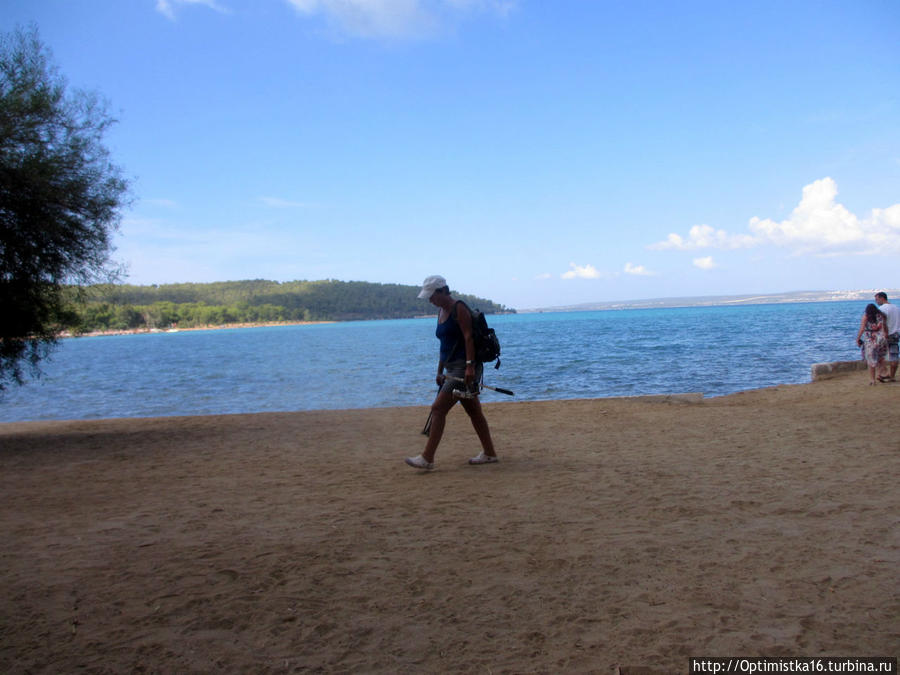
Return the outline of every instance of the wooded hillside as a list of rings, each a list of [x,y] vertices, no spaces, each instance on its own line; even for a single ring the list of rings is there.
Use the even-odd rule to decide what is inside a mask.
[[[145,286],[121,285],[90,286],[83,302],[72,304],[79,319],[68,328],[76,332],[198,326],[287,321],[334,321],[405,318],[434,313],[435,308],[426,301],[417,299],[418,286],[334,280],[278,282],[262,280],[203,283],[193,283]],[[489,300],[455,292],[454,296],[489,314],[515,311]]]

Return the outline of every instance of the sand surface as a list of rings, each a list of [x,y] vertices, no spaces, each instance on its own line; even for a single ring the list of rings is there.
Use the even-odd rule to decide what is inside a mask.
[[[826,381],[747,392],[696,404],[618,399],[486,404],[501,463],[471,468],[464,460],[478,449],[463,409],[453,409],[434,473],[406,468],[402,457],[420,452],[427,407],[368,410],[0,425],[0,672],[495,673],[613,673],[641,666],[661,672],[687,672],[688,656],[897,656],[900,651],[900,418],[900,385],[867,386],[867,373],[855,373]]]

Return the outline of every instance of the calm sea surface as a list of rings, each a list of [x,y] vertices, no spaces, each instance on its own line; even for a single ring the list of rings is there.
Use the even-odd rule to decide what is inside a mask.
[[[12,386],[0,399],[0,421],[185,415],[426,405],[434,398],[438,340],[434,338],[435,318],[66,339],[44,365],[44,376],[21,387]],[[714,396],[779,384],[809,382],[812,363],[859,359],[854,341],[865,302],[848,302],[506,315],[487,317],[502,342],[502,367],[485,371],[485,383],[513,390],[517,401],[693,392]],[[484,401],[512,399],[485,389]]]

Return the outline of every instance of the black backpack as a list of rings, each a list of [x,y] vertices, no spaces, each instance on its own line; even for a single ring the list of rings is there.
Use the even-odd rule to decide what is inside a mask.
[[[475,359],[482,363],[488,363],[496,360],[495,369],[499,369],[501,363],[500,358],[500,344],[494,330],[488,326],[485,316],[478,308],[472,309],[464,301],[456,301],[466,306],[470,313],[471,317],[473,339],[475,350]]]

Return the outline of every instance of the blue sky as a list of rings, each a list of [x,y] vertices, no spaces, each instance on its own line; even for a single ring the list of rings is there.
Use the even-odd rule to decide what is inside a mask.
[[[454,288],[519,308],[645,298],[900,286],[900,4],[895,0],[731,2],[714,1],[455,0],[5,0],[0,26],[5,31],[34,22],[70,85],[102,92],[119,121],[106,139],[117,161],[133,179],[134,204],[124,213],[116,251],[136,284],[247,279],[332,279],[417,284],[428,274],[444,274]]]

